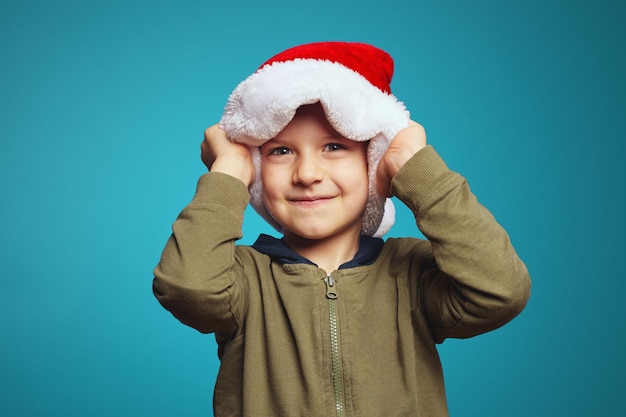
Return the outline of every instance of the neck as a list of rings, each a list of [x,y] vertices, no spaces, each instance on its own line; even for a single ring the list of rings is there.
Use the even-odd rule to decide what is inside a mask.
[[[329,274],[338,269],[340,265],[353,259],[359,248],[360,230],[358,234],[351,233],[344,235],[337,235],[322,239],[305,239],[300,236],[285,234],[284,239],[287,245],[294,251],[317,265]]]

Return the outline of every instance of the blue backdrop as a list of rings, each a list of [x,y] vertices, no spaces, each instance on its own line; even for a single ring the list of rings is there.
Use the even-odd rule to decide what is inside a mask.
[[[319,0],[312,2],[110,0],[106,2],[24,0],[0,5],[0,177],[1,265],[0,414],[7,416],[211,416],[212,388],[218,365],[214,339],[182,325],[160,307],[151,294],[152,272],[177,214],[193,196],[197,178],[205,171],[198,154],[204,128],[217,121],[229,92],[268,57],[294,44],[320,40],[368,41],[389,51],[397,61],[393,92],[426,128],[430,141],[453,169],[465,175],[476,194],[506,228],[533,277],[533,295],[525,311],[506,327],[467,341],[446,341],[441,348],[452,417],[622,416],[626,403],[623,387],[626,349],[625,274],[617,261],[624,258],[624,169],[626,105],[625,2],[604,0],[444,1]],[[410,214],[401,208],[392,236],[417,232]],[[270,231],[250,210],[243,243],[250,243],[260,231]]]

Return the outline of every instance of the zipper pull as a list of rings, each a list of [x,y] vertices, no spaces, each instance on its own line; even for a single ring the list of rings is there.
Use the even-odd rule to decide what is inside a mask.
[[[326,286],[326,297],[329,299],[333,299],[331,300],[337,299],[337,293],[335,285],[335,281],[332,277],[331,275],[327,275],[323,280],[325,282]]]

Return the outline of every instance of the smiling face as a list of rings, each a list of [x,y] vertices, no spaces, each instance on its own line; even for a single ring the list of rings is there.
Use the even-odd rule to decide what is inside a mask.
[[[281,225],[287,242],[293,239],[317,240],[345,236],[349,239],[358,239],[361,231],[361,219],[368,199],[367,143],[349,140],[334,130],[328,122],[320,104],[302,106],[291,122],[273,139],[261,146],[261,169],[264,203],[273,218]]]

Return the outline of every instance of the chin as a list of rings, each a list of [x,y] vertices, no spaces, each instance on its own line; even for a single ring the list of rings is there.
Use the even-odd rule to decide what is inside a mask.
[[[327,238],[331,236],[331,234],[322,232],[310,231],[302,231],[304,232],[296,231],[287,231],[284,235],[300,240],[322,240]]]
[[[337,229],[324,226],[318,227],[312,227],[308,226],[305,231],[299,228],[290,229],[283,234],[290,237],[301,240],[318,241],[329,239],[349,236],[353,234],[360,235],[360,227],[358,228],[358,232],[355,232],[356,228],[341,228]]]

